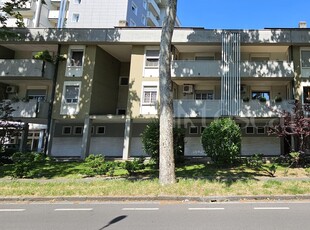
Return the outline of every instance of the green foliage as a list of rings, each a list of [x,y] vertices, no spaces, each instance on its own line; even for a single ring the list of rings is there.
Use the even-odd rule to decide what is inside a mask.
[[[90,154],[85,160],[84,164],[86,167],[81,172],[87,176],[106,175],[108,175],[113,176],[116,168],[118,165],[118,163],[113,161],[105,161],[104,156],[100,155],[96,155]]]
[[[53,59],[48,50],[44,50],[44,51],[37,52],[34,56],[33,58],[35,59],[42,60],[48,62],[53,62]]]
[[[45,162],[46,160],[45,155],[42,153],[31,152],[25,153],[21,152],[17,152],[13,154],[12,159],[12,160],[14,164],[13,176],[19,178],[30,178],[33,176],[32,173],[32,169],[34,169],[36,165],[36,164]]]
[[[236,163],[237,159],[240,154],[241,144],[241,134],[240,127],[232,119],[228,118],[218,119],[213,121],[209,126],[205,128],[201,138],[202,145],[205,152],[212,160],[216,164],[224,166],[232,165],[232,164]]]
[[[148,124],[142,134],[141,133],[143,147],[144,151],[150,155],[152,160],[158,165],[159,161],[159,136],[160,138],[159,120],[155,119],[157,120],[153,120],[150,124]],[[183,161],[184,157],[184,142],[185,134],[184,129],[175,127],[174,126],[173,130],[174,154],[176,163],[181,162]]]
[[[274,177],[277,170],[277,165],[273,162],[275,162],[275,159],[272,159],[272,163],[268,164],[265,163],[263,159],[263,156],[265,155],[257,153],[247,159],[246,163],[248,167],[253,169],[257,171],[261,171],[267,173],[268,176]]]
[[[128,171],[129,175],[133,175],[136,172],[140,170],[141,170],[145,169],[145,165],[144,162],[145,158],[143,157],[139,158],[136,158],[132,161],[125,161],[123,165],[124,169],[126,169]]]

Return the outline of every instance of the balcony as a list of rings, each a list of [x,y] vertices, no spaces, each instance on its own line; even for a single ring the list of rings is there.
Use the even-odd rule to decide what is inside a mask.
[[[294,77],[294,69],[293,62],[281,61],[252,62],[247,61],[243,61],[240,65],[240,76],[243,77]],[[222,77],[222,72],[221,61],[201,60],[177,60],[172,62],[172,77]]]
[[[0,59],[0,78],[15,77],[20,77],[24,78],[28,77],[32,77],[40,79],[44,78],[51,79],[53,78],[54,72],[54,65],[51,63],[45,62],[45,64],[42,60],[28,59]]]
[[[30,17],[34,15],[36,10],[36,3],[35,5],[33,1],[30,1],[25,3],[24,7],[23,7],[19,9],[15,9],[25,18]]]
[[[184,118],[212,117],[220,117],[222,113],[221,112],[221,100],[174,100],[174,117]],[[269,101],[262,103],[258,101],[255,100],[247,102],[241,102],[241,106],[239,116],[242,117],[280,117],[280,112],[284,110],[289,111],[293,108],[293,101],[284,101],[277,103]]]
[[[48,15],[48,19],[53,21],[57,21],[59,17],[59,10],[50,10]]]
[[[148,11],[147,14],[147,26],[155,27],[159,27],[159,23],[157,19],[152,13],[153,12]]]
[[[22,101],[16,102],[12,102],[11,107],[15,110],[12,114],[13,117],[16,118],[43,118],[47,119],[48,115],[49,103],[47,102],[37,102],[37,100],[31,100],[26,102]]]
[[[171,73],[172,77],[221,77],[222,73],[221,66],[221,61],[217,61],[197,60],[177,60],[172,62],[172,69]]]
[[[240,73],[241,77],[294,77],[294,67],[293,62],[281,61],[276,61],[256,62],[242,61],[240,65]]]
[[[152,11],[155,16],[160,16],[160,10],[157,4],[154,0],[148,0],[149,9]]]

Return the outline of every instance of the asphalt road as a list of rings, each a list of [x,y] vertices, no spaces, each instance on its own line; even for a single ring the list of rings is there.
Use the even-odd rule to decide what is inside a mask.
[[[171,203],[151,202],[109,203],[34,203],[24,204],[20,203],[8,204],[0,203],[0,230],[47,230],[51,229],[68,230],[100,230],[107,229],[111,230],[115,229],[138,230],[142,229],[155,230],[169,229],[182,230],[182,229],[191,230],[207,229],[214,230],[255,230],[261,229],[268,230],[273,230],[310,229],[310,203],[306,202],[295,202],[241,203]]]

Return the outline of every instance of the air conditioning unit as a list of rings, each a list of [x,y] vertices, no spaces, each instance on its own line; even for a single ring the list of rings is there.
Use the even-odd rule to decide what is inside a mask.
[[[16,86],[7,86],[6,89],[6,93],[10,94],[15,93],[19,92],[18,91],[18,87]]]
[[[185,94],[189,94],[193,93],[194,88],[193,85],[183,85],[183,93]]]

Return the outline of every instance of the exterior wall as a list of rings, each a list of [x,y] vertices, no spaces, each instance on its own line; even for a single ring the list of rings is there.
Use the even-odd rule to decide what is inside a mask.
[[[112,28],[119,25],[119,20],[126,20],[126,16],[127,10],[128,0],[117,0],[119,1],[111,0],[84,0],[79,4],[75,4],[74,1],[70,1],[68,13],[67,25],[65,26],[68,28]],[[72,16],[75,12],[79,14],[79,22],[72,22]]]
[[[130,20],[133,20],[136,24],[136,26],[146,26],[146,25],[142,23],[142,15],[144,15],[146,19],[147,15],[147,11],[143,8],[143,0],[128,0],[127,2],[128,6],[127,11],[127,20],[129,27],[130,25]],[[138,9],[137,11],[137,15],[133,12],[131,8],[132,6],[132,2],[136,5]]]
[[[89,115],[90,107],[91,95],[93,83],[94,67],[95,64],[96,46],[86,46],[84,53],[84,59],[83,72],[82,77],[66,77],[65,75],[67,62],[63,61],[59,64],[57,81],[56,86],[55,99],[53,109],[53,119],[63,119],[67,118],[76,119],[80,119],[84,120],[85,116]],[[78,102],[79,109],[79,113],[75,115],[61,115],[61,110],[63,95],[63,89],[65,81],[76,82],[81,82],[79,104]],[[68,44],[61,47],[61,55],[68,56],[69,48]]]
[[[14,58],[15,53],[14,51],[2,46],[0,46],[0,59],[7,59]]]
[[[94,115],[98,115],[115,114],[116,112],[118,94],[119,84],[120,66],[121,68],[120,62],[103,50],[98,47],[97,48],[95,62],[92,91],[91,96],[90,114]]]
[[[125,109],[126,111],[128,98],[128,93],[129,85],[125,86],[123,85],[119,85],[118,97],[117,104],[117,108],[120,109]],[[128,77],[129,80],[130,68],[130,63],[121,63],[120,73],[120,77]]]
[[[293,59],[295,70],[294,86],[295,95],[294,95],[297,100],[301,99],[302,92],[303,90],[301,84],[302,84],[301,73],[300,53],[300,46],[297,46],[295,45],[291,47],[291,55]]]

